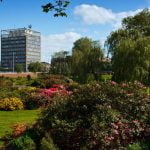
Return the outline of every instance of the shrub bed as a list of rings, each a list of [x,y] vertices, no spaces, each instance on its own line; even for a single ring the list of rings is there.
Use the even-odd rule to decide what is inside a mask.
[[[146,87],[139,83],[118,84],[114,82],[110,82],[106,83],[85,85],[81,86],[72,93],[69,97],[59,98],[55,98],[56,102],[43,112],[41,119],[39,121],[40,126],[42,130],[52,136],[55,144],[61,149],[79,149],[83,148],[90,149],[119,149],[127,146],[127,145],[137,141],[147,141],[150,137],[150,125],[149,121],[150,111],[150,99],[149,95],[145,93]]]
[[[149,93],[147,93],[147,87],[146,87],[139,83],[124,83],[118,84],[115,82],[104,82],[100,83],[96,83],[84,85],[76,86],[70,94],[64,95],[59,94],[53,97],[51,103],[47,109],[43,110],[42,114],[38,121],[34,127],[22,134],[31,137],[37,147],[44,147],[43,143],[47,143],[47,147],[54,147],[54,149],[66,150],[89,149],[100,149],[104,150],[107,149],[111,150],[118,149],[122,149],[134,147],[134,143],[148,143],[150,138],[150,100]]]

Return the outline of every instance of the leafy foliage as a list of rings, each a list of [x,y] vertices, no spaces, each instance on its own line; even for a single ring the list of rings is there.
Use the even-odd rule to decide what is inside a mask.
[[[25,135],[20,137],[16,139],[15,139],[12,141],[11,142],[6,149],[10,149],[9,148],[11,149],[20,150],[35,150],[35,143],[34,142],[29,136]]]
[[[150,145],[146,143],[132,143],[134,144],[129,144],[126,149],[127,150],[149,150],[150,149]]]
[[[55,2],[50,2],[42,6],[43,12],[47,13],[51,11],[54,11],[54,17],[60,17],[58,16],[65,17],[63,16],[67,17],[67,13],[66,12],[65,13],[66,9],[70,3],[70,0],[55,0]],[[3,0],[0,0],[1,3]]]
[[[39,62],[32,62],[34,63],[30,63],[28,67],[28,70],[31,72],[41,72],[42,70],[42,64]]]
[[[23,70],[23,65],[21,64],[16,64],[15,66],[15,70],[17,73],[22,72],[23,72],[24,68]]]
[[[150,58],[150,28],[149,23],[150,25],[150,13],[149,9],[146,9],[132,17],[128,17],[123,19],[122,24],[122,28],[118,30],[111,33],[106,42],[109,50],[109,54],[110,52],[112,56],[112,65],[114,73],[114,75],[113,79],[117,81],[133,81],[137,80],[144,83],[149,84],[150,82]]]
[[[53,57],[52,55],[51,64],[50,73],[54,74],[69,75],[70,75],[70,68],[71,56],[69,56],[67,51],[62,51],[54,53]]]
[[[54,11],[55,13],[54,12],[54,17],[62,16],[63,18],[63,16],[67,17],[67,15],[65,11],[68,6],[70,2],[69,0],[55,0],[55,2],[53,3],[49,3],[45,5],[42,6],[43,10],[43,12],[49,13],[47,12],[51,11]]]
[[[136,41],[134,41],[130,39],[120,42],[120,43],[116,49],[117,50],[115,55],[113,58],[113,68],[115,73],[113,77],[114,80],[119,81],[134,81],[136,80],[142,82],[146,84],[146,83],[148,84],[150,80],[149,76],[150,74],[150,43],[150,38],[148,37],[143,37],[145,38],[140,38]]]
[[[62,75],[54,75],[50,74],[52,75],[46,75],[41,77],[40,80],[40,87],[43,88],[48,88],[52,87],[53,84],[58,84],[59,85],[63,84],[64,85],[68,83],[73,82],[72,80],[67,77],[66,77]]]
[[[78,40],[74,43],[74,46],[72,50],[72,57],[71,70],[72,74],[75,78],[77,80],[84,83],[88,79],[88,75],[91,74],[93,75],[95,80],[97,79],[97,75],[96,73],[100,68],[100,61],[103,57],[103,53],[101,47],[94,44],[96,43],[90,39],[86,38],[82,38]]]
[[[43,139],[42,138],[41,145],[40,149],[43,150],[58,150],[58,149],[54,144],[52,138],[48,135],[46,135]]]

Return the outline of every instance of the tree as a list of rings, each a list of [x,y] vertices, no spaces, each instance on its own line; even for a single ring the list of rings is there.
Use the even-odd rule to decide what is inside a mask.
[[[66,9],[70,3],[70,0],[55,0],[54,2],[50,2],[42,6],[43,12],[46,12],[47,13],[51,11],[52,12],[53,10],[54,14],[54,17],[63,16],[61,17],[66,16],[67,16],[66,11],[65,13]],[[0,0],[1,2],[5,0]]]
[[[51,67],[50,72],[54,74],[58,74],[69,75],[70,69],[70,63],[69,59],[70,61],[70,56],[67,54],[70,52],[66,51],[62,51],[58,52],[54,53],[54,54],[51,60]]]
[[[141,38],[136,41],[132,41],[131,39],[123,40],[117,48],[117,52],[115,56],[114,55],[113,67],[115,73],[113,79],[115,79],[117,81],[132,81],[137,80],[141,82],[148,82],[149,78],[150,70],[150,37],[143,37],[145,38]]]
[[[149,9],[145,9],[136,15],[132,17],[127,17],[122,20],[122,28],[118,29],[117,31],[113,31],[108,37],[106,41],[106,44],[108,48],[108,52],[113,56],[115,52],[117,46],[119,45],[120,41],[125,40],[128,38],[130,38],[135,41],[136,40],[139,38],[147,36],[150,36],[150,13]]]
[[[97,79],[97,75],[96,73],[99,69],[100,60],[103,58],[103,53],[101,47],[96,45],[95,44],[91,39],[87,38],[82,38],[78,40],[74,43],[74,46],[72,50],[72,60],[71,69],[72,75],[76,77],[80,82],[86,82],[88,78],[89,75],[91,75],[95,78],[93,79]]]
[[[44,12],[48,13],[50,11],[54,11],[54,17],[63,16],[61,17],[66,16],[67,16],[66,11],[65,13],[66,9],[70,3],[70,0],[55,0],[55,1],[53,4],[52,2],[48,3],[47,4],[42,6]]]
[[[150,80],[150,10],[146,9],[132,17],[128,17],[123,19],[122,24],[122,28],[118,30],[111,33],[106,42],[107,42],[109,51],[111,53],[112,57],[112,65],[114,73],[113,79],[117,81],[133,81],[137,80],[144,83],[148,83]]]
[[[33,73],[40,72],[42,71],[42,64],[39,62],[33,62],[29,64],[28,69],[30,72],[35,72]]]
[[[15,71],[18,73],[23,72],[24,69],[22,64],[16,64],[15,67]]]

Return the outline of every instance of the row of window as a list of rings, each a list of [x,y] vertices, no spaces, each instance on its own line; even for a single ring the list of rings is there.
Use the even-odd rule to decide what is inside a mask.
[[[18,41],[15,40],[13,41],[8,41],[2,42],[2,45],[9,45],[12,44],[10,45],[15,44],[22,43],[20,44],[27,42],[24,40],[16,40]]]
[[[40,52],[27,52],[27,56],[33,56],[34,55],[39,56],[40,54]]]
[[[25,60],[27,58],[24,56],[20,56],[18,57],[14,57],[14,60],[21,60],[21,59]],[[5,61],[13,60],[13,57],[4,57],[0,60]]]
[[[27,45],[27,49],[30,49],[31,51],[35,49],[40,49],[41,48],[40,45]]]
[[[12,55],[17,56],[24,55],[22,56],[26,55],[26,52],[24,51],[21,52],[21,51],[17,52],[3,52],[2,51],[1,56],[14,56]]]
[[[40,36],[27,36],[26,38],[29,40],[40,40],[41,39]]]
[[[17,52],[17,53],[21,52],[21,53],[26,51],[25,48],[18,48],[20,49],[16,48],[12,48],[14,49],[3,49],[1,50],[3,54],[4,53],[12,52],[10,53]]]
[[[2,45],[2,48],[21,48],[27,46],[24,44],[11,44],[7,45]]]
[[[39,59],[41,57],[39,56],[29,56],[31,57],[27,56],[27,59],[30,60],[35,59]]]
[[[23,40],[27,37],[23,36],[19,36],[21,37],[18,36],[16,37],[2,37],[1,40],[4,41],[11,40],[9,41],[14,40]]]

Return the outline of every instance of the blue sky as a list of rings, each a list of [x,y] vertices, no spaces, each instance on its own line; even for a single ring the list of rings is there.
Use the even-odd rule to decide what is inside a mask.
[[[69,16],[66,18],[54,18],[51,13],[46,14],[42,12],[41,5],[42,5],[50,1],[48,0],[3,0],[4,2],[0,4],[0,30],[5,29],[26,27],[31,23],[33,29],[41,32],[42,38],[42,61],[50,61],[50,55],[57,51],[64,50],[71,50],[72,45],[74,41],[81,37],[87,36],[95,40],[100,40],[102,44],[106,38],[112,30],[118,29],[120,27],[121,19],[127,16],[134,15],[138,12],[145,8],[150,6],[150,0],[71,0],[71,3],[67,11]]]

